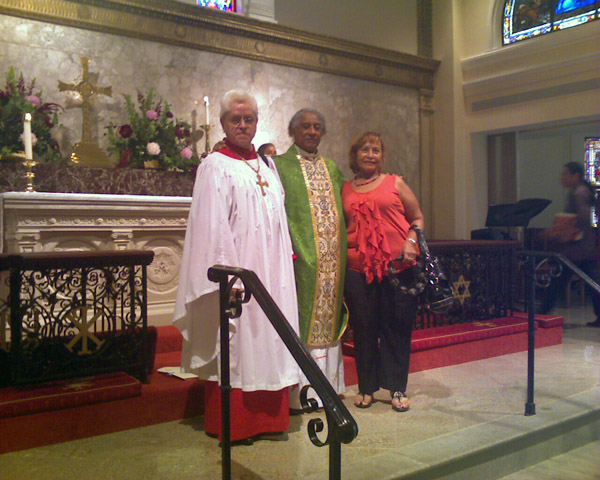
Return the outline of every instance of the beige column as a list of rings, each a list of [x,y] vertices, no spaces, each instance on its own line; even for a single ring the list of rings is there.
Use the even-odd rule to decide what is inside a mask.
[[[433,230],[434,223],[432,203],[433,199],[433,144],[434,140],[433,131],[433,113],[434,111],[432,106],[433,90],[427,89],[419,89],[419,114],[420,136],[420,186],[421,198],[419,199],[421,208],[425,219],[425,233],[427,238],[434,238],[435,233]]]

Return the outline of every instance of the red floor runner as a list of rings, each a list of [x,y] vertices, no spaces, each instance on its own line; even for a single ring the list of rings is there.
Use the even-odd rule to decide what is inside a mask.
[[[158,327],[158,336],[154,361],[154,372],[149,377],[149,383],[141,386],[141,395],[133,397],[30,414],[13,416],[0,420],[0,453],[8,452],[114,432],[201,415],[203,411],[203,391],[202,382],[198,380],[183,380],[155,372],[159,367],[180,365],[181,335],[173,326]],[[512,317],[414,332],[410,371],[413,372],[527,350],[527,316],[522,314],[516,314]],[[536,316],[536,348],[562,343],[562,317]],[[354,360],[353,356],[345,355],[344,360],[346,385],[353,385],[357,383]],[[0,389],[0,404],[7,398]],[[349,345],[343,345],[347,355]]]

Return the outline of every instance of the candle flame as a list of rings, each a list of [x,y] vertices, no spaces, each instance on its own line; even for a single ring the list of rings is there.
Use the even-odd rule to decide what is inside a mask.
[[[208,96],[204,96],[204,101],[206,106],[209,106],[209,98]]]
[[[26,113],[24,117],[26,122],[27,120],[29,123],[32,119],[32,117],[30,113]]]

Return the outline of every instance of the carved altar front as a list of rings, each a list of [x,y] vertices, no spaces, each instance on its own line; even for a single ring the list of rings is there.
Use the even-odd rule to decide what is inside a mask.
[[[0,251],[4,253],[68,251],[133,250],[153,250],[155,260],[148,266],[148,316],[150,325],[165,325],[171,322],[187,220],[191,197],[131,195],[5,192],[0,195]]]

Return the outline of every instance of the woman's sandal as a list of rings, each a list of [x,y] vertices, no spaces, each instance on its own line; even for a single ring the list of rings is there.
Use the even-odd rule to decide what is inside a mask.
[[[369,394],[366,394],[358,393],[354,399],[354,403],[355,407],[365,409],[371,407],[373,402],[373,396]],[[367,401],[364,400],[368,398],[369,400]]]
[[[400,391],[392,392],[392,399],[391,401],[392,409],[397,412],[407,412],[410,408],[410,402],[408,398],[405,393]]]

